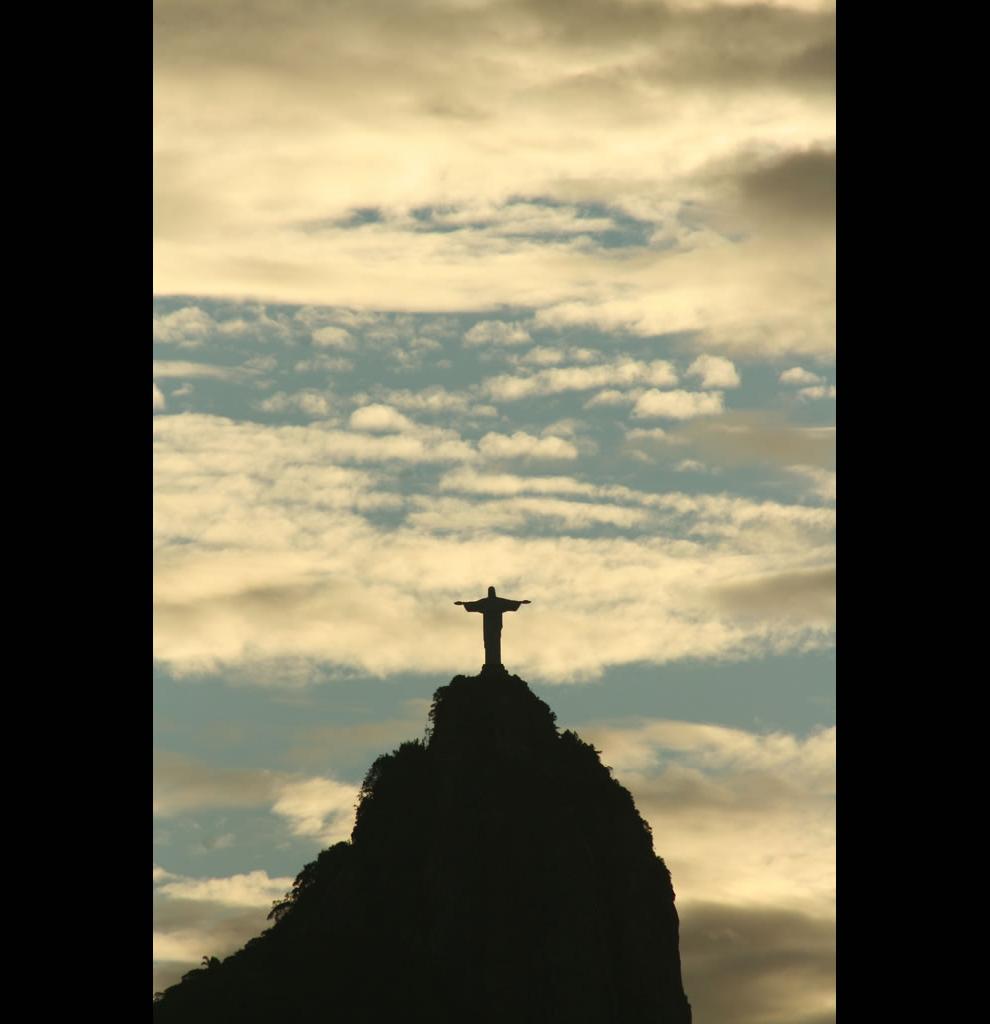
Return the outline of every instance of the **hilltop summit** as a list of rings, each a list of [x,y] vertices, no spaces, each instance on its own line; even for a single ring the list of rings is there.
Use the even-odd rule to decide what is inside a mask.
[[[157,1024],[296,1024],[418,1021],[490,1024],[690,1024],[691,1012],[681,984],[677,917],[669,872],[653,850],[651,833],[629,794],[601,763],[595,750],[571,731],[558,732],[553,712],[519,677],[488,667],[477,677],[458,676],[435,693],[426,740],[408,742],[374,761],[364,781],[351,841],[329,847],[301,871],[288,897],[272,909],[272,926],[234,955],[188,974],[154,1005]]]

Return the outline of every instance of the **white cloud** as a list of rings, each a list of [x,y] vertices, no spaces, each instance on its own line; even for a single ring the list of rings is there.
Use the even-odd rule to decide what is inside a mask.
[[[647,772],[660,767],[667,756],[688,754],[694,767],[707,771],[723,771],[729,769],[737,773],[774,771],[794,780],[796,774],[826,795],[834,794],[835,776],[835,727],[816,732],[804,739],[787,732],[756,733],[724,726],[663,719],[643,720],[634,725],[584,727],[581,732],[602,746],[603,756],[617,771]]]
[[[153,411],[160,411],[165,409],[166,405],[165,397],[163,393],[153,381]]]
[[[467,346],[496,345],[514,346],[524,344],[530,341],[530,335],[523,325],[516,322],[510,322],[489,320],[479,322],[469,329],[464,336],[464,341]]]
[[[752,515],[758,510],[766,512],[766,508],[740,499],[712,496],[693,498],[679,492],[655,493],[641,491],[622,485],[598,485],[568,476],[524,476],[507,473],[485,473],[466,467],[447,472],[439,480],[438,487],[440,491],[490,495],[501,497],[525,494],[558,495],[598,499],[650,507],[680,514],[701,512],[703,508],[716,517]],[[783,512],[786,506],[773,506],[777,512]]]
[[[156,342],[171,344],[184,348],[192,348],[199,347],[211,333],[217,329],[217,325],[213,318],[199,307],[185,307],[164,315],[155,315],[153,319],[153,337]]]
[[[836,388],[834,385],[830,386],[819,386],[801,387],[797,393],[801,398],[810,399],[822,399],[827,398],[834,399],[836,396]]]
[[[581,210],[573,206],[548,206],[542,203],[515,200],[505,204],[488,203],[473,203],[457,210],[433,211],[430,224],[448,227],[474,228],[492,236],[532,235],[563,235],[614,230],[617,226],[613,218],[583,216]]]
[[[342,324],[353,329],[362,329],[379,325],[383,319],[383,314],[377,311],[364,309],[362,310],[321,305],[303,305],[294,312],[292,319],[311,332],[323,326]]]
[[[637,418],[648,418],[689,419],[694,417],[716,415],[723,412],[723,397],[721,392],[690,392],[682,390],[662,391],[652,389],[643,393],[637,400],[632,410],[632,417]]]
[[[686,375],[700,377],[702,388],[721,389],[737,388],[741,382],[735,365],[728,359],[722,357],[703,354],[697,357],[687,369]]]
[[[662,428],[630,428],[625,431],[625,436],[628,441],[649,441],[672,442],[673,438]]]
[[[286,783],[282,786],[280,794],[273,807],[274,813],[286,818],[293,835],[317,838],[326,845],[349,839],[354,822],[354,814],[360,788],[356,785],[327,778],[311,778],[302,781]]]
[[[568,362],[575,363],[593,363],[602,359],[602,352],[594,349],[574,347],[536,346],[518,358],[517,362],[521,364],[531,364],[541,366],[553,366]]]
[[[388,357],[391,361],[406,369],[414,369],[422,366],[426,355],[432,352],[441,352],[443,345],[434,339],[421,336],[417,336],[402,344],[397,344],[389,350]],[[436,365],[441,365],[449,360],[436,360]]]
[[[512,495],[528,493],[594,495],[598,491],[594,485],[581,482],[571,477],[558,476],[548,477],[527,477],[506,473],[479,473],[472,469],[448,471],[440,480],[438,486],[441,491],[456,491],[475,494]]]
[[[613,406],[630,404],[636,400],[642,392],[642,388],[624,392],[612,389],[607,389],[596,394],[584,404],[584,408],[588,409],[598,406]]]
[[[154,378],[208,378],[233,381],[243,380],[246,372],[242,367],[213,365],[209,364],[179,361],[154,360],[153,365]]]
[[[575,445],[557,436],[536,437],[522,431],[517,431],[511,435],[507,435],[490,432],[483,436],[479,442],[478,447],[482,455],[491,459],[521,458],[538,459],[560,459],[571,460],[577,458],[578,450]]]
[[[316,347],[347,350],[353,347],[353,338],[347,330],[337,326],[329,325],[318,328],[311,333],[312,341]]]
[[[621,386],[650,385],[658,388],[675,385],[678,379],[672,364],[666,360],[654,360],[646,362],[625,357],[601,365],[562,367],[542,370],[530,375],[502,375],[487,380],[483,386],[487,393],[496,400],[512,401],[534,396]]]
[[[565,361],[565,350],[561,348],[542,346],[537,346],[530,350],[522,356],[520,361],[524,363],[532,363],[537,365],[546,366],[556,365]]]
[[[754,240],[729,246],[722,243],[685,252],[657,254],[648,271],[645,263],[626,271],[623,290],[618,280],[610,281],[608,267],[591,296],[556,301],[548,295],[533,317],[536,326],[567,331],[591,325],[601,330],[647,337],[672,332],[696,332],[705,349],[750,355],[775,357],[787,354],[830,356],[834,349],[834,258],[830,249],[817,248],[805,252],[774,242]],[[792,270],[803,263],[809,276],[800,281]],[[774,302],[775,291],[781,301]]]
[[[324,353],[319,353],[314,356],[303,360],[298,360],[293,367],[294,372],[301,373],[321,372],[330,373],[347,373],[354,369],[354,365],[351,360],[343,357],[330,356]]]
[[[820,376],[802,368],[796,366],[782,372],[779,377],[781,383],[796,385],[814,385],[823,383],[824,379]]]
[[[540,431],[543,436],[553,436],[571,438],[579,438],[587,431],[587,424],[583,421],[573,417],[565,417],[549,424]]]
[[[255,870],[250,872],[226,877],[206,878],[189,878],[167,875],[173,880],[160,882],[158,891],[169,898],[199,901],[207,901],[228,906],[261,907],[270,908],[272,901],[281,898],[292,885],[292,879],[285,877],[270,878],[264,870]]]
[[[359,431],[375,433],[408,432],[416,429],[416,424],[397,410],[386,405],[376,403],[359,408],[352,412],[349,421],[351,428]]]
[[[471,468],[464,468],[445,472],[438,484],[440,491],[503,497],[526,494],[561,495],[652,507],[656,509],[683,511],[686,496],[677,492],[662,494],[644,492],[621,485],[598,485],[568,476],[523,476],[507,473],[481,473]]]
[[[265,487],[286,471],[285,467],[306,467],[307,474],[320,473],[323,467],[338,473],[332,464],[351,463],[429,463],[470,462],[478,459],[477,451],[450,429],[418,426],[415,434],[375,434],[337,430],[322,422],[301,426],[270,426],[246,421],[240,422],[200,414],[185,413],[175,416],[160,416],[155,419],[156,465],[167,475],[191,460],[202,459],[212,473],[222,472],[245,456],[245,449],[254,444],[268,444],[270,450],[261,457],[265,470]],[[166,489],[157,491],[158,506],[176,501],[177,494]],[[235,522],[243,514],[230,508]],[[207,451],[212,442],[219,446],[216,451]],[[292,478],[294,470],[289,469],[286,476]]]
[[[836,502],[836,473],[816,466],[800,465],[787,466],[788,471],[808,481],[808,489],[807,493],[823,501]]]
[[[312,389],[304,389],[295,393],[277,392],[259,403],[259,408],[264,411],[277,413],[296,410],[312,417],[324,419],[330,415],[332,407],[328,394]]]
[[[650,513],[640,509],[611,504],[537,497],[515,497],[478,503],[456,499],[431,497],[416,499],[419,510],[409,514],[409,524],[427,531],[478,532],[497,530],[523,530],[539,520],[553,520],[563,528],[579,531],[595,526],[606,525],[622,528],[642,527],[652,518]]]
[[[434,385],[415,391],[404,389],[383,389],[377,394],[388,405],[409,411],[432,413],[459,413],[483,417],[492,417],[497,415],[497,410],[491,405],[475,404],[473,395],[468,392],[452,392],[439,385]]]

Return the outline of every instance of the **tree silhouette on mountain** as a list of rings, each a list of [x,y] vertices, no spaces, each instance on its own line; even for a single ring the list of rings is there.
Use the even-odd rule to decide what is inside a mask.
[[[651,832],[627,792],[601,763],[595,749],[570,731],[558,732],[553,712],[516,676],[488,668],[476,677],[458,676],[435,693],[426,740],[408,742],[374,761],[364,780],[351,841],[335,844],[300,871],[291,893],[273,908],[270,927],[235,954],[188,973],[155,1001],[156,1024],[307,1024],[417,1021],[493,1024],[691,1024],[691,1011],[682,987],[674,895],[667,866],[653,852]]]

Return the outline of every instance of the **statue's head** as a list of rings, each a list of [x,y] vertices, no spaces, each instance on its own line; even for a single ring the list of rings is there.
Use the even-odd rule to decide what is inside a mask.
[[[495,586],[489,586],[487,592],[489,598],[496,596]]]

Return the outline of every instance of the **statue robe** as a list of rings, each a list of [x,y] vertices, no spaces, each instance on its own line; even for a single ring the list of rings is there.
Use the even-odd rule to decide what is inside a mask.
[[[463,603],[464,610],[471,612],[480,612],[483,616],[483,630],[485,653],[485,667],[501,668],[501,646],[502,616],[504,612],[515,611],[521,606],[522,601],[515,601],[496,596]]]

